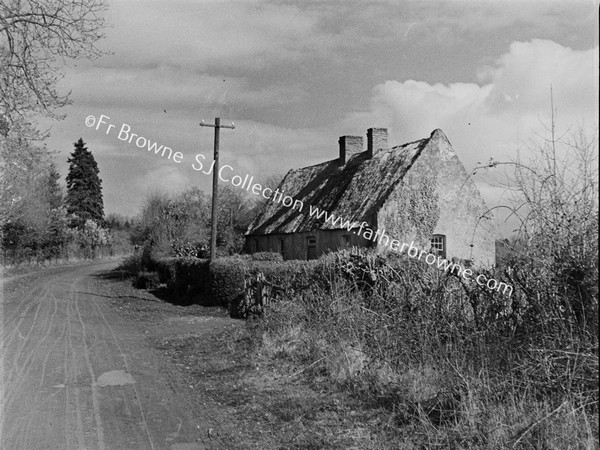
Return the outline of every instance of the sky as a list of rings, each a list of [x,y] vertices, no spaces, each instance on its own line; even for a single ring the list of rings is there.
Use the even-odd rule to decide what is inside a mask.
[[[197,153],[212,159],[214,129],[199,127],[200,120],[210,123],[218,116],[224,124],[235,123],[235,129],[221,129],[220,161],[239,173],[261,178],[337,158],[339,135],[365,135],[369,127],[388,127],[391,146],[428,137],[434,129],[442,128],[468,172],[487,159],[513,160],[551,121],[551,87],[558,129],[598,129],[598,1],[588,1],[313,1],[203,0],[137,1],[108,1],[106,38],[98,46],[110,53],[96,60],[67,62],[59,89],[71,93],[72,104],[61,111],[67,118],[52,124],[48,147],[57,151],[56,162],[64,177],[69,169],[66,160],[76,140],[82,137],[100,165],[106,213],[135,216],[149,191],[175,192],[195,186],[210,193],[211,177],[192,168]],[[473,178],[490,208],[504,202],[502,178],[482,170]],[[180,164],[140,148],[119,132],[124,125],[143,139],[182,152]],[[94,127],[85,126],[89,115],[96,119]]]

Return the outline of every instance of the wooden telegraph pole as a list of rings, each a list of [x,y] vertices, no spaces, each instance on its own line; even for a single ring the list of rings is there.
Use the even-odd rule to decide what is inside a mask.
[[[232,121],[232,125],[220,125],[220,118],[215,118],[215,124],[207,124],[202,121],[199,125],[202,127],[215,127],[214,142],[214,161],[212,169],[213,171],[212,199],[211,226],[210,261],[214,260],[216,256],[216,244],[218,213],[218,190],[219,168],[219,148],[220,128],[225,128],[234,129],[235,127]]]

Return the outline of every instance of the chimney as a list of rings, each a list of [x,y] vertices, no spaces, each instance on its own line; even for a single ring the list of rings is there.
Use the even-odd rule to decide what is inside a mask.
[[[348,160],[355,154],[359,153],[363,151],[363,136],[341,136],[339,139],[339,165],[341,166],[345,165]]]
[[[369,159],[381,148],[387,148],[387,128],[369,128],[367,131],[367,152]]]

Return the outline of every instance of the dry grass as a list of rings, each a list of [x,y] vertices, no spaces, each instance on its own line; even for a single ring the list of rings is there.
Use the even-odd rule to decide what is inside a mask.
[[[358,402],[361,413],[372,417],[361,433],[370,436],[368,442],[359,439],[363,448],[548,449],[598,449],[598,371],[597,340],[584,333],[548,336],[532,332],[526,338],[510,336],[510,327],[488,314],[483,317],[456,293],[435,290],[435,279],[428,289],[415,289],[403,297],[402,285],[394,284],[395,297],[381,295],[373,289],[366,292],[351,281],[335,278],[329,291],[304,292],[273,305],[260,319],[248,322],[254,356],[269,364],[276,361],[283,373],[292,378],[298,377],[332,391],[346,393]],[[291,409],[301,411],[305,409],[297,405]],[[303,420],[307,416],[300,414],[296,419]]]

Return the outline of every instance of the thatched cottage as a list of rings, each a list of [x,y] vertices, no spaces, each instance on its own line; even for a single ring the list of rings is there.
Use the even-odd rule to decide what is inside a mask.
[[[444,133],[437,128],[429,138],[389,148],[387,141],[387,128],[372,128],[367,131],[367,146],[364,150],[362,136],[343,136],[339,138],[339,158],[319,164],[289,171],[275,192],[248,228],[246,235],[246,252],[272,251],[280,252],[285,259],[314,259],[325,252],[348,246],[376,247],[382,251],[398,250],[390,245],[390,238],[448,258],[472,262],[478,265],[494,264],[496,232],[490,220],[481,218],[487,208],[480,193],[472,181]]]

